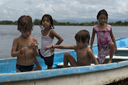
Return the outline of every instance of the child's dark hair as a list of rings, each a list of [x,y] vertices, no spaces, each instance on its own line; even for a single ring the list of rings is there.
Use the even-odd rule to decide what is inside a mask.
[[[82,43],[85,43],[86,39],[88,39],[88,45],[89,43],[90,37],[90,33],[86,30],[80,30],[75,36],[76,41],[78,42],[82,41]]]
[[[32,26],[33,28],[32,18],[30,16],[22,15],[18,20],[17,24],[18,22],[18,28],[16,28],[20,31],[23,30],[24,32],[33,30]]]
[[[43,15],[43,16],[41,20],[40,25],[42,25],[42,22],[44,18],[45,17],[50,20],[51,24],[51,28],[54,28],[53,24],[53,20],[51,15],[47,14]]]
[[[99,17],[99,16],[103,14],[104,15],[108,18],[108,14],[106,10],[104,9],[103,9],[99,11],[97,15],[97,20]]]

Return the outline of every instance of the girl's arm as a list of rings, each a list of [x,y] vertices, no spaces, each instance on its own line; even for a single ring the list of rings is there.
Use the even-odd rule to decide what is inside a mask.
[[[53,30],[52,29],[50,33],[52,38],[52,40],[55,36],[58,40],[57,43],[54,45],[60,45],[62,43],[63,39],[60,35],[59,35]]]
[[[116,51],[117,49],[117,48],[114,36],[112,30],[112,29],[111,27],[110,34],[111,38],[114,43],[115,47]]]
[[[76,45],[50,45],[52,46],[47,46],[46,45],[45,50],[47,50],[51,48],[55,48],[64,49],[75,49],[76,47]]]
[[[91,40],[91,44],[90,47],[92,51],[93,41],[94,43],[95,34],[96,32],[94,28],[93,29]]]

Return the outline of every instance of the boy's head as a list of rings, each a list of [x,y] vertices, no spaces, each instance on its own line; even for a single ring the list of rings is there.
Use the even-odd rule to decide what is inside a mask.
[[[29,16],[24,15],[19,18],[17,24],[18,22],[18,30],[21,31],[25,31],[23,32],[30,31],[34,28],[31,27],[33,27],[32,18]]]
[[[75,40],[78,42],[82,41],[80,42],[84,43],[87,41],[85,40],[88,40],[88,44],[89,44],[90,36],[89,32],[86,30],[81,30],[78,32],[77,33],[75,36]]]

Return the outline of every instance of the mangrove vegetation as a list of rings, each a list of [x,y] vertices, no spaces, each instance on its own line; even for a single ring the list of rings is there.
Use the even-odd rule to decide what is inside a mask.
[[[92,26],[97,24],[98,22],[97,21],[87,22],[81,23],[77,23],[63,22],[58,22],[55,20],[53,20],[54,25],[58,25],[62,26],[60,25],[65,26]],[[128,26],[128,21],[123,21],[125,22],[119,21],[115,21],[117,22],[109,22],[107,23],[113,26]],[[4,21],[0,21],[0,25],[17,25],[17,21],[16,21],[2,20]],[[33,22],[34,25],[40,25],[40,19],[35,19]]]

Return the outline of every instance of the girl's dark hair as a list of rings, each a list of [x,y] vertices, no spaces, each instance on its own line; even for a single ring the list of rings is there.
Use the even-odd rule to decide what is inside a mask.
[[[90,33],[86,30],[80,30],[75,36],[76,41],[78,42],[82,41],[82,43],[85,43],[86,39],[88,39],[88,45],[89,43],[90,37]]]
[[[106,10],[104,9],[103,9],[99,11],[97,15],[97,20],[99,17],[99,16],[103,14],[104,15],[108,18],[108,14]]]
[[[40,25],[42,25],[42,22],[44,18],[45,17],[50,20],[51,24],[51,28],[54,28],[53,24],[53,20],[51,15],[47,14],[43,15],[43,16],[41,20]]]
[[[17,24],[18,22],[18,28],[16,28],[20,31],[23,30],[24,32],[29,31],[30,31],[34,28],[31,27],[33,27],[32,18],[30,16],[22,15],[18,20]]]

